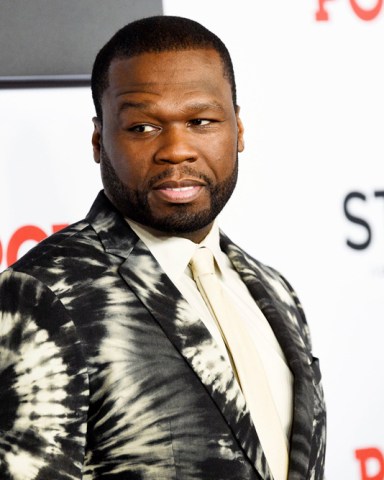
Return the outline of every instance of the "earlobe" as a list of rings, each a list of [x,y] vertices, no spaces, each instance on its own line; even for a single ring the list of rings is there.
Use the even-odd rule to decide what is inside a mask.
[[[102,132],[101,124],[100,120],[96,117],[95,116],[92,120],[94,124],[94,130],[92,136],[93,155],[95,163],[100,163],[101,138]]]
[[[244,127],[242,122],[239,116],[240,107],[237,107],[236,113],[236,117],[238,134],[237,133],[238,140],[237,145],[238,143],[238,151],[239,153],[243,151],[244,149]]]

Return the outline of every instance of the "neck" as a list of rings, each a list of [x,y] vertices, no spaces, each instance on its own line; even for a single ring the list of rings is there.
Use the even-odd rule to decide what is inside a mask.
[[[152,235],[159,238],[168,238],[173,237],[184,238],[189,240],[197,244],[201,243],[208,234],[212,228],[213,222],[205,227],[201,229],[191,232],[185,232],[181,233],[175,232],[167,232],[161,231],[140,223],[127,217],[126,219],[130,222],[136,224],[148,232]]]

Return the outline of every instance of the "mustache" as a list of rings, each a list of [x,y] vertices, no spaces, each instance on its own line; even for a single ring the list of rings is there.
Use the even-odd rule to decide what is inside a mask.
[[[177,168],[175,167],[171,167],[152,177],[151,178],[148,183],[148,187],[151,188],[158,182],[165,179],[174,177],[176,172],[180,176],[187,176],[192,179],[196,179],[203,180],[208,186],[212,186],[212,182],[210,178],[206,175],[200,172],[189,166],[182,166]]]
[[[192,167],[188,165],[180,165],[178,166],[172,166],[164,170],[158,174],[151,177],[148,183],[148,188],[150,189],[159,181],[172,177],[176,174],[180,176],[187,176],[193,179],[198,179],[204,181],[208,187],[212,187],[212,180],[206,175],[198,171]],[[105,169],[112,173],[112,171],[115,177],[116,173],[111,163],[111,161],[102,143],[101,145],[100,155]]]

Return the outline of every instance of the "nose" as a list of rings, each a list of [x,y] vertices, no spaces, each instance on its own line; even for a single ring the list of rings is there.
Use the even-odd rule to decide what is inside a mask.
[[[158,138],[159,143],[158,148],[155,154],[155,163],[163,163],[176,164],[184,162],[193,162],[197,160],[197,150],[192,141],[191,135],[186,126],[178,125],[164,128]]]

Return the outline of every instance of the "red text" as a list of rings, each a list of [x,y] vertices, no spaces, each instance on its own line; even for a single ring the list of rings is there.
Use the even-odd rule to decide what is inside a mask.
[[[363,4],[362,0],[349,0],[349,4],[354,14],[359,18],[364,21],[371,21],[377,18],[380,13],[382,9],[384,0],[376,0],[376,3],[370,8],[365,8]],[[318,9],[315,13],[315,17],[317,21],[329,21],[330,19],[329,9],[330,9],[329,3],[338,0],[317,0],[317,5]]]
[[[67,226],[67,224],[53,224],[50,232],[46,232],[38,226],[30,225],[26,225],[19,228],[12,234],[7,245],[2,245],[0,240],[0,266],[4,258],[6,262],[6,266],[9,266],[19,259],[19,252],[23,244],[30,241],[38,243],[46,238],[50,234],[58,231]]]
[[[359,449],[355,451],[355,458],[359,461],[360,467],[361,480],[384,480],[384,454],[377,448],[370,447],[372,448]]]

